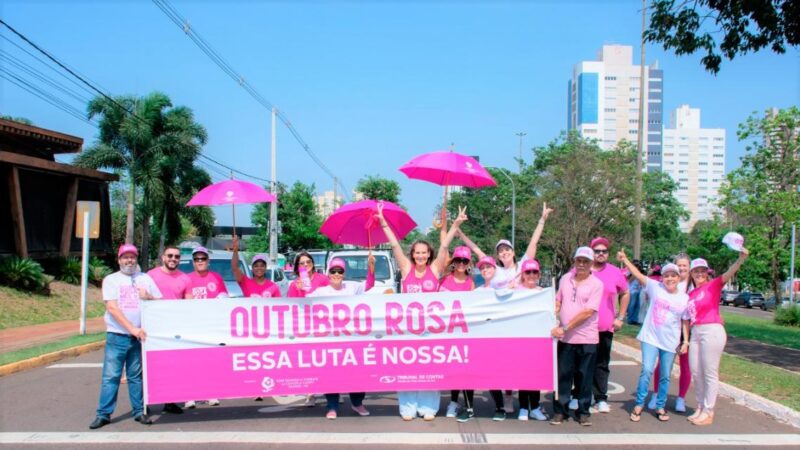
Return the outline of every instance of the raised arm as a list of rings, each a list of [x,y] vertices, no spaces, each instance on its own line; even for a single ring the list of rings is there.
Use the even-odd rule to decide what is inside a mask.
[[[240,258],[239,260],[238,245],[238,238],[235,236],[233,236],[232,243],[231,269],[235,279],[237,282],[241,282],[245,275],[241,270],[239,266]]]
[[[617,254],[617,260],[623,263],[633,276],[641,283],[643,287],[647,284],[647,277],[638,270],[628,259],[624,251],[620,250]]]
[[[412,269],[412,263],[404,253],[396,236],[389,226],[383,214],[383,202],[377,202],[377,216],[383,230],[389,241],[395,258],[400,268],[402,277],[405,278]]]
[[[544,227],[546,220],[549,215],[553,210],[552,208],[548,208],[545,201],[543,204],[542,214],[534,231],[528,246],[525,253],[528,259],[535,259],[537,250],[538,243],[541,237]]]
[[[749,255],[749,251],[743,247],[737,259],[728,269],[722,276],[723,284],[726,284],[738,271],[743,263]]]
[[[487,255],[486,254],[459,228],[457,231],[457,234],[459,237],[465,244],[468,247],[474,252],[479,259]]]
[[[459,212],[458,217],[454,220],[452,225],[442,241],[441,241],[437,256],[432,265],[432,269],[437,278],[441,275],[445,268],[449,246],[458,231],[460,227],[460,224],[467,220],[466,207],[459,207]]]
[[[368,270],[367,277],[365,281],[365,286],[364,288],[365,292],[370,290],[375,284],[375,258],[370,249],[368,253]]]

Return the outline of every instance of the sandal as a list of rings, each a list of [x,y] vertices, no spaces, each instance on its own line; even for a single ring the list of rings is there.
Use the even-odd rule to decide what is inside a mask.
[[[666,422],[670,420],[670,417],[665,409],[660,409],[656,412],[658,420],[662,422]]]
[[[633,422],[639,422],[641,419],[641,415],[643,408],[642,406],[635,406],[630,414],[630,420]]]

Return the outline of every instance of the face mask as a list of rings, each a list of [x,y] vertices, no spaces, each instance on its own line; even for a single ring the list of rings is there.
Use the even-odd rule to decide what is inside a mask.
[[[120,267],[120,271],[124,274],[130,276],[134,274],[136,270],[136,269],[135,265],[123,265],[121,266]]]

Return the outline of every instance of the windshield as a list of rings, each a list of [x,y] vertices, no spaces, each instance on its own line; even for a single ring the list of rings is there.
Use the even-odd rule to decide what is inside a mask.
[[[367,272],[367,255],[336,255],[336,257],[344,260],[346,265],[345,280],[360,281],[366,280]],[[389,266],[388,257],[381,255],[375,255],[376,264],[375,271],[376,281],[381,281],[390,280],[392,277]]]

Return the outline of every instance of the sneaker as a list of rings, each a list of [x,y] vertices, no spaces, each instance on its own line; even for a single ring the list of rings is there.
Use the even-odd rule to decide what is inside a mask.
[[[415,418],[412,416],[401,416],[402,420],[405,421],[411,421]]]
[[[110,420],[106,418],[96,417],[95,419],[89,426],[90,429],[97,429],[102,427],[110,423]]]
[[[150,425],[153,423],[146,415],[142,414],[135,417],[134,416],[134,421],[135,421],[143,425]]]
[[[325,419],[333,420],[337,419],[337,411],[333,409],[329,410],[328,410],[325,417],[327,418]]]
[[[578,400],[574,398],[572,398],[569,403],[568,405],[568,409],[571,410],[577,410],[579,406],[578,404]]]
[[[208,401],[208,405],[211,406],[218,406],[220,405],[220,401],[217,399],[209,399]]]
[[[358,405],[360,406],[351,406],[353,411],[354,411],[360,416],[370,416],[370,412],[362,405]]]
[[[304,400],[304,405],[308,407],[314,407],[316,404],[316,396],[313,394],[309,394],[308,396],[307,394],[305,401]]]
[[[652,395],[647,407],[650,410],[655,410],[657,405],[657,394],[654,392]]]
[[[563,414],[559,413],[555,413],[550,422],[551,425],[561,425],[568,418]]]
[[[596,407],[597,407],[597,411],[601,413],[608,413],[610,412],[610,408],[607,402],[605,401],[599,401],[601,402],[597,402]]]
[[[177,404],[173,403],[168,403],[164,405],[163,412],[174,414],[182,414],[183,412],[182,408],[180,408]]]
[[[512,394],[504,394],[504,408],[505,412],[509,414],[513,414],[514,410],[514,398]]]
[[[507,413],[503,410],[496,410],[492,418],[493,421],[503,421],[507,418]]]
[[[263,397],[257,397],[253,400],[258,402],[263,401]]]
[[[189,409],[194,409],[196,406],[196,401],[188,401],[186,402],[185,403],[184,408]]]
[[[675,407],[675,411],[678,412],[682,412],[680,413],[686,412],[685,399],[679,396],[676,400]]]
[[[457,416],[458,409],[460,405],[456,402],[451,401],[448,405],[446,413],[446,417],[451,418],[453,418]]]
[[[435,415],[433,414],[427,414],[423,415],[423,420],[426,421],[432,421],[435,419]]]
[[[590,416],[586,415],[583,415],[578,418],[578,423],[582,426],[592,426],[592,424],[590,420]]]
[[[537,407],[537,408],[530,411],[529,417],[535,420],[540,421],[545,421],[548,419],[541,407]]]
[[[527,421],[529,412],[527,409],[522,408],[519,410],[518,419],[518,420],[525,421]]]
[[[465,408],[458,414],[456,420],[461,423],[469,421],[473,416],[474,418],[474,410],[471,408]]]

